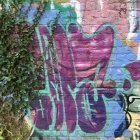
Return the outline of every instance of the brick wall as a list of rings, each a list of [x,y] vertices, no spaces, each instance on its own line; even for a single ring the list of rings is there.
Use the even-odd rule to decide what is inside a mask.
[[[31,113],[34,131],[33,135],[31,139],[41,139],[46,140],[50,139],[71,140],[94,140],[99,139],[104,140],[108,139],[125,140],[129,139],[140,140],[140,114],[140,82],[139,41],[140,37],[139,32],[139,1],[129,0],[74,0],[66,1],[56,0],[46,5],[46,10],[40,21],[40,25],[36,28],[36,32],[34,37],[35,49],[35,57],[41,55],[44,61],[43,70],[39,77],[44,81],[44,85],[40,89],[40,94],[37,100],[33,101]],[[27,20],[32,23],[32,18],[31,14],[36,5],[32,5]]]

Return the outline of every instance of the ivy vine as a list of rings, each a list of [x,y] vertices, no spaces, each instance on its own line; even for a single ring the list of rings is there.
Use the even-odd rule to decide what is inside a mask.
[[[17,120],[20,120],[25,114],[25,113],[30,106],[30,102],[35,98],[35,96],[38,92],[38,76],[37,67],[34,62],[39,60],[39,61],[43,63],[42,57],[37,58],[37,60],[33,59],[34,48],[33,37],[35,30],[35,28],[38,24],[44,10],[42,6],[42,0],[39,4],[38,12],[36,13],[34,21],[32,25],[26,22],[26,17],[30,9],[33,2],[32,0],[30,1],[30,5],[24,14],[22,14],[22,10],[26,4],[21,0],[0,0],[0,107],[0,135],[2,135],[8,140],[10,136],[15,137],[12,133],[12,124],[8,120],[13,120],[14,125],[18,127]]]

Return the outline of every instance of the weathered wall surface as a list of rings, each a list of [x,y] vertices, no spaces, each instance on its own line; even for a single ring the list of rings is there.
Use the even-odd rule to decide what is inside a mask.
[[[40,96],[32,104],[31,116],[35,131],[32,137],[33,140],[41,138],[45,140],[51,139],[70,140],[90,140],[99,139],[103,140],[124,139],[140,140],[140,60],[140,48],[139,50],[140,36],[139,32],[140,24],[140,1],[138,0],[54,0],[46,3],[45,7],[46,9],[40,20],[40,25],[36,28],[36,32],[34,37],[35,49],[34,57],[42,56],[45,63],[42,66],[38,60],[37,65],[39,69],[41,81],[45,83],[40,88]],[[33,4],[28,14],[27,20],[32,23],[37,6],[37,4]]]

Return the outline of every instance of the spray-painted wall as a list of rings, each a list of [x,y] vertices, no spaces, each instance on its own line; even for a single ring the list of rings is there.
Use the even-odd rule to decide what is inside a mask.
[[[41,56],[45,62],[42,66],[38,60],[37,64],[40,74],[41,83],[40,84],[40,95],[32,104],[31,116],[34,129],[35,129],[32,140],[41,138],[45,140],[52,139],[68,140],[99,139],[103,140],[108,139],[129,139],[140,140],[140,60],[140,49],[139,45],[140,41],[140,11],[140,0],[57,0],[46,2],[45,8],[46,9],[41,18],[40,25],[36,28],[34,38],[35,49],[34,58]],[[32,24],[38,4],[33,4],[30,9],[27,19]],[[28,3],[23,11],[28,7]]]

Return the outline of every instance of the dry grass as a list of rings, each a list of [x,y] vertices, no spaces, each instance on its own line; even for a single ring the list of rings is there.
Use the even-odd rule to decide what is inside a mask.
[[[0,130],[2,131],[2,135],[5,139],[6,140],[25,140],[30,136],[31,130],[31,126],[26,122],[28,121],[22,120],[24,121],[19,121],[17,117],[11,116],[9,116],[5,114],[0,114]]]

